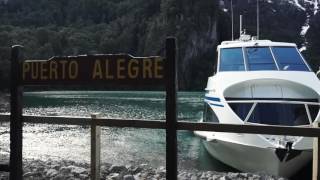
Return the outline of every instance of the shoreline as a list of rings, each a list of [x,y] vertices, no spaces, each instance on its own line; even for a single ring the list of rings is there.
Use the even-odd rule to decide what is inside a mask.
[[[65,161],[67,160],[59,161],[52,160],[44,161],[32,159],[30,160],[24,160],[23,164],[24,168],[24,172],[23,177],[25,180],[44,179],[61,180],[65,179],[69,179],[90,180],[90,165],[87,163],[77,163],[73,161]],[[138,180],[157,179],[166,180],[166,171],[165,167],[161,166],[157,168],[153,168],[147,164],[142,164],[135,166],[130,164],[126,165],[115,165],[106,163],[102,163],[100,173],[101,171],[101,179],[124,180]],[[199,179],[204,180],[229,180],[227,179],[250,180],[285,180],[287,179],[270,175],[263,174],[247,173],[222,172],[210,171],[188,170],[179,170],[178,175],[178,180],[195,180]],[[9,179],[9,173],[0,172],[0,179]]]
[[[9,104],[10,99],[10,95],[8,93],[2,92],[0,90],[0,112],[5,112],[9,110],[10,102]]]

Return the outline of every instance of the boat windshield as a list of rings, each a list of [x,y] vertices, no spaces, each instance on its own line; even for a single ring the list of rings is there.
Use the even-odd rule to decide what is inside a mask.
[[[277,68],[274,60],[271,53],[270,49],[267,47],[248,47],[250,48],[246,48],[246,53],[248,65],[248,69],[252,71],[259,70],[277,70]]]
[[[272,50],[279,66],[279,69],[285,71],[293,70],[298,71],[309,71],[308,67],[306,65],[298,52],[295,48],[289,47],[273,47]]]
[[[220,54],[221,52],[220,59],[220,71],[244,71],[245,69],[244,63],[243,54],[242,48],[224,48],[226,49],[221,49]]]
[[[308,67],[302,57],[298,51],[295,47],[288,47],[282,46],[280,47],[274,46],[272,47],[256,47],[222,48],[220,50],[220,60],[219,71],[246,71],[244,70],[251,71],[268,70],[291,71],[310,71]]]

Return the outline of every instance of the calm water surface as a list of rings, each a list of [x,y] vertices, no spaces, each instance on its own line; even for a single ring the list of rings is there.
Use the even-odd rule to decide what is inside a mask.
[[[150,120],[161,119],[165,119],[165,94],[162,92],[132,92],[72,91],[51,91],[49,92],[30,92],[24,94],[25,107],[24,108],[24,113],[30,115],[73,116],[84,116],[89,117],[91,113],[101,113],[104,117],[115,118],[121,118],[146,119]],[[25,124],[24,129],[24,145],[23,154],[25,158],[32,158],[44,160],[51,159],[59,160],[63,159],[81,162],[89,162],[90,158],[90,127],[81,126],[42,125],[36,124]],[[159,130],[139,129],[127,128],[103,128],[102,135],[101,161],[121,165],[147,163],[153,166],[165,166],[165,130]],[[179,131],[178,136],[179,167],[183,169],[193,169],[225,171],[230,171],[231,169],[208,155],[203,146],[200,139],[194,136],[192,132],[184,131]],[[178,118],[190,121],[197,121],[202,115],[204,92],[182,92],[178,94]],[[7,126],[0,126],[1,145],[0,153],[5,154],[9,153],[9,134]]]

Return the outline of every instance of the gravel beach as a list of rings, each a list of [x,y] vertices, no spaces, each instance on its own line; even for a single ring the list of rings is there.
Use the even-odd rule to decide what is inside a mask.
[[[90,180],[90,168],[89,164],[85,163],[76,163],[72,161],[55,161],[51,160],[47,161],[33,160],[24,160],[24,174],[23,176],[25,180],[42,180],[46,179],[55,180]],[[165,179],[166,173],[165,167],[153,168],[147,164],[141,164],[137,166],[129,165],[114,165],[105,163],[101,165],[101,179],[112,180],[147,180],[152,179],[156,180],[161,179]],[[233,179],[242,180],[285,180],[285,178],[280,178],[273,176],[261,174],[243,173],[227,173],[211,171],[184,170],[180,171],[179,170],[178,179],[181,180],[235,180]],[[8,173],[3,173],[3,171],[0,175],[0,179],[4,180],[8,179],[9,175]]]

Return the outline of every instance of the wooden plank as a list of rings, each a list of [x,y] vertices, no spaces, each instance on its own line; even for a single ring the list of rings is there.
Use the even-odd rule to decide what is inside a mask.
[[[101,141],[101,127],[97,125],[96,120],[101,116],[98,114],[92,114],[91,116],[92,120],[91,121],[91,179],[94,180],[100,180],[100,157],[101,145],[100,147]]]
[[[23,147],[22,139],[23,139],[22,135],[23,131],[22,130],[23,122],[22,111],[23,105],[22,98],[23,88],[20,84],[21,80],[21,73],[20,69],[22,60],[22,56],[21,52],[22,46],[12,46],[11,63],[11,72],[10,95],[11,93],[10,100],[10,114],[11,112],[10,121],[10,180],[22,180],[23,171],[22,166],[22,145]]]
[[[166,125],[166,121],[158,120],[129,120],[111,119],[98,119],[97,122],[97,124],[101,126],[116,127],[122,127],[139,128],[158,129],[165,129]]]
[[[24,116],[24,122],[26,123],[45,124],[49,124],[66,125],[91,125],[91,118],[87,117],[77,117],[59,116]]]
[[[177,108],[177,103],[176,105],[177,99],[177,65],[176,54],[177,56],[176,47],[176,39],[171,37],[166,39],[166,57],[165,68],[166,90],[166,179],[173,180],[177,179]]]
[[[320,173],[319,168],[320,157],[319,150],[320,141],[319,137],[315,137],[313,143],[313,162],[312,179],[315,180],[319,180],[320,178],[319,171]],[[319,128],[319,126],[318,122],[315,122],[314,125],[315,128]]]
[[[177,121],[177,130],[202,131],[210,131],[223,132],[238,133],[261,134],[286,135],[294,136],[317,137],[320,135],[320,128],[306,127],[275,126],[269,125],[260,126],[262,125],[245,124],[224,124],[202,123],[182,121]],[[120,127],[137,128],[160,129],[165,129],[166,125],[166,122],[162,120],[148,120],[126,119],[118,119],[100,118],[96,121],[99,126],[114,127]],[[90,125],[91,118],[87,117],[72,117],[38,116],[23,116],[24,122],[27,123],[50,124],[73,125]],[[8,121],[10,115],[0,115],[0,121]]]
[[[121,128],[124,127],[139,128],[160,129],[165,129],[165,121],[163,120],[147,120],[125,119],[114,119],[104,118],[100,117],[102,118],[96,119],[96,121],[97,125],[102,126],[113,127],[117,127]],[[91,118],[87,117],[75,117],[43,116],[24,116],[24,122],[26,123],[47,124],[51,124],[70,125],[91,125]],[[0,115],[0,121],[1,119],[5,120],[7,115]]]

